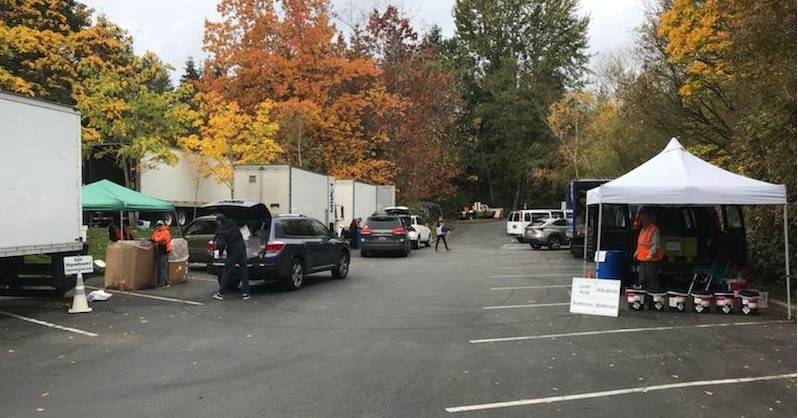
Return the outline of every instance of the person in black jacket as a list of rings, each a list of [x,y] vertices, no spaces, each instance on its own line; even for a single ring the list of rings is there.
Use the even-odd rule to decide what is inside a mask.
[[[247,301],[250,297],[250,290],[248,278],[247,260],[248,260],[245,244],[239,227],[236,222],[222,215],[218,215],[217,220],[220,224],[214,239],[214,248],[219,251],[219,255],[226,252],[227,256],[223,272],[219,277],[219,289],[217,293],[212,296],[214,299],[223,300],[225,291],[229,285],[230,277],[234,270],[238,269],[241,285],[241,298]]]

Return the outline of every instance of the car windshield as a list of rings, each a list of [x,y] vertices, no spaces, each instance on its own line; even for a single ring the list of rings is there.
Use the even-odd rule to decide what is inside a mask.
[[[382,230],[391,229],[397,227],[402,226],[402,222],[396,217],[369,217],[366,222],[366,226],[378,230]]]

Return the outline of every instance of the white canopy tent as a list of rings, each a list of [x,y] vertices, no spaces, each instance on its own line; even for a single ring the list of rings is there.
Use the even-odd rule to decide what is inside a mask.
[[[706,162],[688,152],[674,137],[663,151],[648,161],[622,176],[599,187],[589,190],[587,194],[586,206],[598,205],[598,227],[596,251],[601,250],[602,208],[604,204],[660,205],[684,205],[705,206],[728,205],[783,205],[784,227],[785,264],[787,285],[788,319],[791,315],[790,306],[790,271],[788,237],[786,186],[773,184],[748,178],[722,169]],[[587,254],[587,244],[584,248],[585,258]]]

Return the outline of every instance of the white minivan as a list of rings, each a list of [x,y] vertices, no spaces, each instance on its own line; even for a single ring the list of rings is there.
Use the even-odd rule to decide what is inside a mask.
[[[522,242],[525,228],[534,221],[542,219],[555,218],[564,218],[564,211],[559,209],[524,209],[526,210],[511,211],[508,216],[506,226],[506,234],[514,237],[520,242]]]

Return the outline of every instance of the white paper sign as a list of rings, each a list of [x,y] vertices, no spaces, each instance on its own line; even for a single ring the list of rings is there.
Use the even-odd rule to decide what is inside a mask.
[[[605,262],[606,258],[606,251],[598,251],[595,253],[595,257],[594,261],[602,263]]]
[[[573,313],[617,317],[619,313],[620,280],[589,279],[583,278],[573,278],[571,291],[570,312]]]
[[[73,257],[66,257],[63,259],[64,265],[64,269],[65,275],[69,275],[83,273],[91,273],[94,271],[93,266],[93,260],[92,256],[75,256]]]

